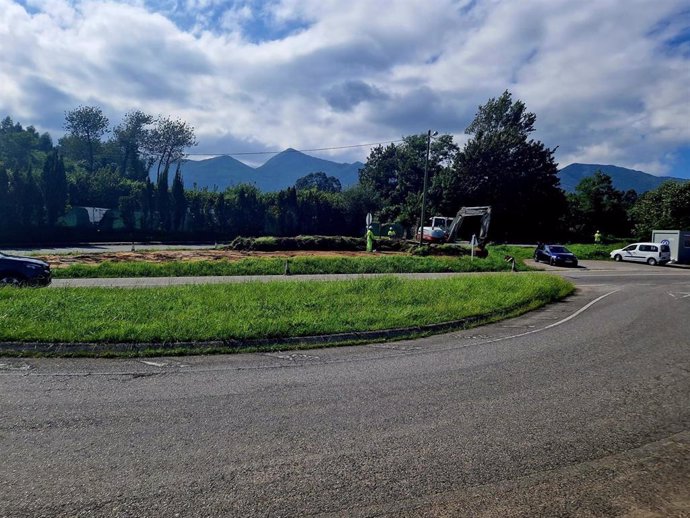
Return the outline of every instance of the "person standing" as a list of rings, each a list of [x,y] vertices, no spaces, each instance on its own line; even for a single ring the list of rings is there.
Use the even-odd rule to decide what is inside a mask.
[[[366,233],[366,248],[367,252],[373,252],[374,236],[371,226],[369,226]]]
[[[600,231],[598,230],[597,230],[594,235],[594,243],[597,244],[601,244],[602,242],[602,235]]]

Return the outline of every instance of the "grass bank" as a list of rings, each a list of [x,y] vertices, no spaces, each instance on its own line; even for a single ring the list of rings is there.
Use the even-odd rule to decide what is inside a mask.
[[[488,258],[472,260],[469,256],[448,257],[444,256],[376,255],[369,257],[305,256],[289,258],[289,270],[291,274],[324,274],[411,273],[452,272],[497,272],[510,270],[510,266],[504,259],[504,254],[490,252]],[[128,261],[122,262],[106,261],[97,265],[87,265],[79,264],[53,270],[53,278],[109,278],[134,277],[232,276],[255,275],[281,275],[285,273],[285,258],[249,258],[238,260],[171,261],[160,263],[140,261]],[[525,265],[517,265],[519,269],[526,270]]]
[[[42,342],[169,343],[193,341],[270,339],[419,326],[505,312],[516,314],[562,298],[573,291],[573,285],[558,277],[536,274],[493,274],[484,276],[432,280],[407,280],[391,277],[345,281],[257,283],[126,289],[92,288],[65,288],[46,290],[0,289],[0,342]]]
[[[568,244],[564,245],[581,260],[605,260],[610,259],[610,252],[615,249],[622,248],[630,243],[621,242],[610,244]],[[508,245],[490,246],[491,253],[497,255],[502,254],[511,255],[520,260],[532,259],[534,255],[535,247],[521,247]]]

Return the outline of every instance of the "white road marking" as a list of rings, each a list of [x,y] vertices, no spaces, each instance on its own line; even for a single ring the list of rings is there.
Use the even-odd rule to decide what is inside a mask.
[[[139,361],[144,364],[159,367],[163,367],[167,365],[167,363],[161,362],[157,362],[140,360]]]
[[[668,292],[670,293],[668,294],[674,298],[682,298],[680,299],[686,298],[690,298],[690,292]]]
[[[532,330],[517,334],[485,341],[474,345],[480,345],[497,342],[520,337],[541,332],[546,330],[563,324],[578,316],[579,315],[601,300],[609,296],[622,290],[618,289],[607,293],[595,299],[570,315],[556,322],[541,328]]]

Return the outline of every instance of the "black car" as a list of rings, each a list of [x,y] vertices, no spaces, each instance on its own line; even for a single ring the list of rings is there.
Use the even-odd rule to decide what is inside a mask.
[[[49,264],[41,260],[25,257],[11,256],[0,253],[0,287],[9,286],[45,286],[51,283],[52,278]]]
[[[561,265],[566,266],[577,266],[578,260],[576,256],[565,247],[561,245],[555,245],[539,244],[534,254],[534,258],[535,262],[543,261],[555,266]]]

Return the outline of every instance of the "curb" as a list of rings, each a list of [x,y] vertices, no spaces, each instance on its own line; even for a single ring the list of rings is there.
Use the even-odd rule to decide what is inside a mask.
[[[417,335],[434,334],[463,329],[501,317],[511,317],[524,310],[537,309],[521,305],[489,313],[441,323],[392,329],[293,337],[285,337],[238,340],[232,339],[224,340],[174,342],[120,342],[116,343],[98,342],[55,343],[45,342],[0,342],[0,356],[6,353],[44,353],[58,355],[80,353],[102,354],[109,353],[127,353],[154,350],[164,355],[166,350],[176,350],[183,349],[191,352],[198,351],[200,355],[209,350],[221,352],[239,352],[267,347],[279,348],[283,345],[287,348],[314,347],[322,345],[329,345],[369,341],[385,341],[404,338]]]

